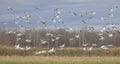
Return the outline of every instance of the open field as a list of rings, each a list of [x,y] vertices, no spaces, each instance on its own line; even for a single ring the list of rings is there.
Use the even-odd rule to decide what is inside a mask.
[[[50,53],[40,54],[40,56],[81,56],[79,57],[84,56],[120,56],[120,48],[111,48],[107,50],[105,50],[98,48],[94,48],[94,49],[90,51],[85,51],[81,49],[83,48],[79,48],[75,47],[77,48],[64,48],[66,49],[62,50],[61,51],[56,49],[55,53],[51,55],[48,54]],[[35,51],[39,51],[44,50],[48,51],[48,49],[46,48],[33,48],[30,50],[18,50],[13,47],[4,46],[0,46],[0,56],[15,56],[13,55],[20,56],[32,56],[30,55],[34,56],[35,55]]]
[[[65,57],[51,56],[0,56],[0,64],[120,64],[120,57],[67,57],[63,56]]]
[[[15,47],[1,46],[0,49],[0,64],[120,64],[120,48],[113,48],[106,50],[101,49],[99,48],[95,48],[91,51],[85,51],[81,49],[83,48],[65,48],[64,50],[60,51],[56,49],[55,53],[51,55],[47,54],[49,53],[37,55],[34,54],[36,50],[39,51],[44,49],[45,50],[49,50],[45,48],[34,48],[30,50],[17,50],[13,48]]]

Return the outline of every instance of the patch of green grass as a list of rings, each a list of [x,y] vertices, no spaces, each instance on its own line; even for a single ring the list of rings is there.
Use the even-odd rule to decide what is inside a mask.
[[[80,48],[65,48],[65,49],[61,51],[56,49],[56,50],[55,54],[51,55],[48,54],[50,53],[44,54],[40,54],[40,56],[120,56],[120,48],[112,48],[108,50],[103,50],[99,48],[95,48],[91,51],[85,51]],[[0,46],[0,56],[15,56],[13,55],[20,56],[28,56],[35,55],[35,51],[45,50],[48,51],[48,49],[46,48],[33,48],[30,50],[25,51],[27,50],[16,50],[15,48],[11,47],[4,46]]]

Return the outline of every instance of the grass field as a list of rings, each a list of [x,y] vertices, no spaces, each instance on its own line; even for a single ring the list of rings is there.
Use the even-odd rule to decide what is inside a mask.
[[[91,51],[84,51],[80,48],[66,48],[63,50],[62,51],[56,50],[55,54],[49,55],[48,53],[40,55],[36,55],[34,54],[35,50],[41,50],[44,48],[40,49],[42,48],[34,48],[30,50],[26,51],[23,51],[17,50],[12,47],[7,47],[1,46],[0,49],[0,64],[120,64],[120,48],[112,48],[108,50],[103,50],[99,48],[96,48]]]
[[[120,56],[120,48],[111,48],[107,50],[103,50],[99,48],[95,48],[91,51],[85,51],[80,48],[65,48],[65,49],[61,51],[56,49],[55,54],[52,54],[53,57],[54,56],[81,56],[79,57],[84,56]],[[27,50],[16,50],[14,47],[0,46],[0,56],[16,56],[14,55],[19,56],[32,56],[30,55],[34,56],[35,54],[36,49],[37,51],[44,50],[48,51],[48,49],[44,48],[46,49],[42,48],[33,48],[30,50],[25,51]],[[40,54],[40,56],[51,56],[51,55],[48,54],[50,53],[45,53],[47,54]]]
[[[69,57],[61,56],[63,57],[53,56],[0,56],[0,64],[120,64],[120,57]]]

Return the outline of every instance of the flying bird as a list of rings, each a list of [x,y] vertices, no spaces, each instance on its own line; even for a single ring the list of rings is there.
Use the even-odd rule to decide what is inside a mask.
[[[54,10],[57,14],[58,16],[61,12],[61,10],[59,8],[54,8]]]
[[[108,37],[112,37],[114,35],[112,34],[108,34]]]
[[[63,50],[65,46],[65,43],[63,44],[60,46],[59,45],[59,50]]]
[[[80,37],[80,36],[79,34],[74,37],[78,38]]]
[[[13,8],[9,6],[8,5],[8,9],[7,7],[8,11],[13,11]]]
[[[46,43],[47,45],[47,41],[43,40],[41,40],[41,44],[45,45]]]
[[[15,34],[17,35],[15,36],[19,37],[23,35],[22,33]]]
[[[24,40],[29,43],[32,41],[29,39]]]
[[[44,17],[40,17],[40,21],[43,26],[46,27],[46,21],[42,18]]]
[[[90,12],[94,15],[96,15],[96,11],[92,11]]]
[[[105,38],[106,37],[100,36],[99,40],[103,41]]]

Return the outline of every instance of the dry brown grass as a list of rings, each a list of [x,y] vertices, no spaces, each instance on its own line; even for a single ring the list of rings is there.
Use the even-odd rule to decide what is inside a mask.
[[[0,61],[4,60],[8,61],[6,60],[13,61],[48,61],[46,60],[53,61],[120,61],[120,57],[112,57],[114,56],[108,57],[104,57],[106,56],[100,57],[73,57],[61,56],[63,57],[57,56],[0,56]]]
[[[120,64],[120,57],[104,57],[106,56],[102,57],[68,57],[64,56],[60,57],[56,56],[0,56],[0,64]]]

